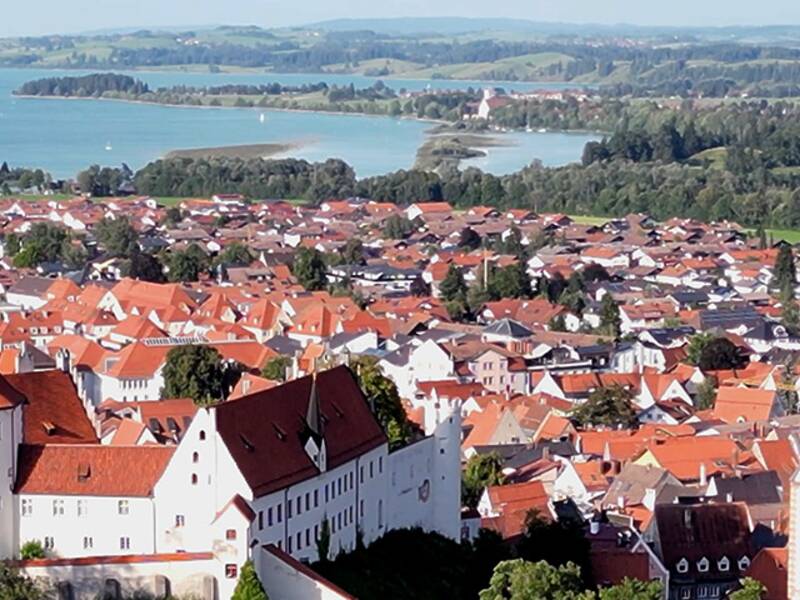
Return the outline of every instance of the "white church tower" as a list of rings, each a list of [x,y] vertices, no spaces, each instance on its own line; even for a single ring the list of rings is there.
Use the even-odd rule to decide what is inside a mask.
[[[14,557],[17,551],[16,512],[15,504],[13,500],[13,491],[16,479],[18,447],[22,440],[22,404],[4,404],[5,399],[3,397],[0,401],[0,560]]]
[[[425,407],[425,433],[435,438],[433,501],[434,520],[437,531],[455,540],[460,540],[461,520],[461,439],[462,427],[461,400],[438,399],[435,405]]]

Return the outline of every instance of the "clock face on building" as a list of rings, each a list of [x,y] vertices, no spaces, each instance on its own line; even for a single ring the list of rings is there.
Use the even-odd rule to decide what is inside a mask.
[[[430,480],[426,479],[418,488],[418,494],[419,498],[422,502],[426,502],[429,500],[430,492]]]

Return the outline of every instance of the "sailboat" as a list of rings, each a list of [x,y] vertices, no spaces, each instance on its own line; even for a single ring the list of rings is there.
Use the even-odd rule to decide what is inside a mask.
[[[266,121],[266,117],[264,113],[261,113],[259,117],[259,120],[262,124]]]
[[[106,152],[107,151],[111,151],[113,149],[111,144],[112,143],[108,142],[105,147]]]

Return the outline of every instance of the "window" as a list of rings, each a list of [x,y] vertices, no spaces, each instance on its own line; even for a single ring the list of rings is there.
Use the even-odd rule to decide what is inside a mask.
[[[185,519],[184,515],[176,515],[175,518],[175,527],[183,527],[185,524]]]
[[[319,505],[319,496],[318,489],[315,489],[313,493],[313,498],[314,508],[317,508]]]
[[[315,525],[314,528],[314,537],[315,541],[318,541],[319,539],[319,525]]]
[[[273,508],[269,506],[267,513],[267,523],[270,528],[273,524]],[[263,530],[263,511],[261,514],[261,527]]]
[[[690,600],[691,598],[692,589],[689,587],[683,587],[685,588],[681,588],[680,595],[681,593],[681,600]]]
[[[225,564],[225,577],[228,579],[236,579],[238,576],[238,568],[236,564]]]
[[[299,495],[296,499],[296,510],[298,515],[302,514],[302,499]]]
[[[364,483],[365,473],[364,466],[361,466],[360,469],[360,483],[362,484]]]
[[[353,506],[350,506],[349,509],[349,522],[352,523],[354,519],[353,518],[353,514],[354,510]]]
[[[53,500],[53,516],[64,516],[64,500]]]
[[[383,472],[383,457],[379,457],[379,463],[378,461],[379,466],[378,470],[380,474],[381,473]]]
[[[353,489],[354,485],[354,473],[351,471],[349,474],[349,489]]]
[[[259,511],[258,514],[258,527],[259,531],[263,530],[264,524],[264,516],[263,511]]]
[[[359,505],[359,517],[362,518],[364,517],[364,501],[365,500],[361,499]]]
[[[305,510],[307,511],[311,509],[311,496],[310,492],[306,492],[305,497]]]
[[[118,503],[118,514],[121,515],[128,515],[129,513],[129,502],[126,500],[119,500]]]
[[[23,499],[21,505],[21,513],[23,517],[31,516],[33,513],[33,501],[29,499]]]
[[[382,500],[378,500],[378,527],[381,528],[383,527],[383,504]]]
[[[369,477],[371,480],[374,476],[374,465],[373,461],[370,461],[369,466]]]
[[[120,550],[129,550],[130,548],[130,538],[128,537],[121,537],[120,540]]]
[[[730,567],[730,563],[729,559],[725,556],[723,556],[718,562],[718,567],[719,571],[724,572],[725,572],[729,571]]]
[[[310,529],[306,529],[305,532],[305,545],[308,546],[310,545]]]
[[[290,535],[287,540],[287,551],[290,555],[292,552],[292,539]]]
[[[199,454],[198,452],[194,452],[192,456],[192,462],[194,463],[198,463],[199,461]]]
[[[201,430],[199,433],[199,438],[202,442],[203,441],[206,439],[206,434],[204,430]]]
[[[227,541],[235,541],[237,538],[237,533],[235,529],[227,529],[226,532],[225,536]]]
[[[697,568],[699,572],[703,573],[708,572],[709,568],[709,562],[707,558],[703,557],[697,564]]]
[[[708,597],[709,587],[706,585],[702,585],[697,587],[697,598],[700,599],[704,599]]]
[[[745,571],[750,565],[750,561],[748,557],[744,556],[739,559],[738,564],[740,572],[741,571]]]
[[[324,500],[326,504],[329,500],[329,490],[327,482],[324,487]]]
[[[51,550],[55,547],[54,538],[47,535],[44,539],[44,549],[47,550]]]
[[[288,520],[292,517],[292,504],[291,500],[287,500],[287,507],[286,514]]]
[[[84,537],[83,540],[83,549],[91,549],[93,546],[93,538],[91,537]]]
[[[684,558],[677,563],[676,568],[677,572],[680,573],[687,573],[689,565],[687,560]]]
[[[193,473],[191,476],[191,484],[193,485],[197,485],[198,481],[198,475]]]
[[[277,507],[277,522],[280,523],[282,522],[282,506],[280,503]]]
[[[297,551],[301,550],[302,546],[302,537],[301,532],[297,532],[296,537],[296,541]]]
[[[337,481],[337,495],[341,495],[342,493],[342,478],[339,478]]]
[[[87,500],[77,500],[77,516],[82,517],[87,516],[88,512]]]

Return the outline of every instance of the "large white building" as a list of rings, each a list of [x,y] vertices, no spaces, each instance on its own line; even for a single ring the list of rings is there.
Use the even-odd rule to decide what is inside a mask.
[[[53,559],[128,557],[202,556],[212,553],[206,571],[193,574],[198,578],[215,577],[218,598],[228,598],[243,562],[252,556],[257,566],[267,563],[253,555],[271,546],[303,562],[318,560],[317,542],[325,522],[329,528],[331,555],[354,548],[359,538],[368,544],[390,529],[418,526],[458,540],[460,527],[460,409],[444,401],[426,414],[426,437],[393,452],[350,370],[340,367],[199,411],[176,447],[142,446],[131,447],[81,443],[31,444],[24,437],[24,408],[40,402],[0,379],[0,467],[9,480],[0,489],[0,557],[15,557],[26,540],[40,540]],[[47,574],[46,565],[37,565],[37,575]]]

